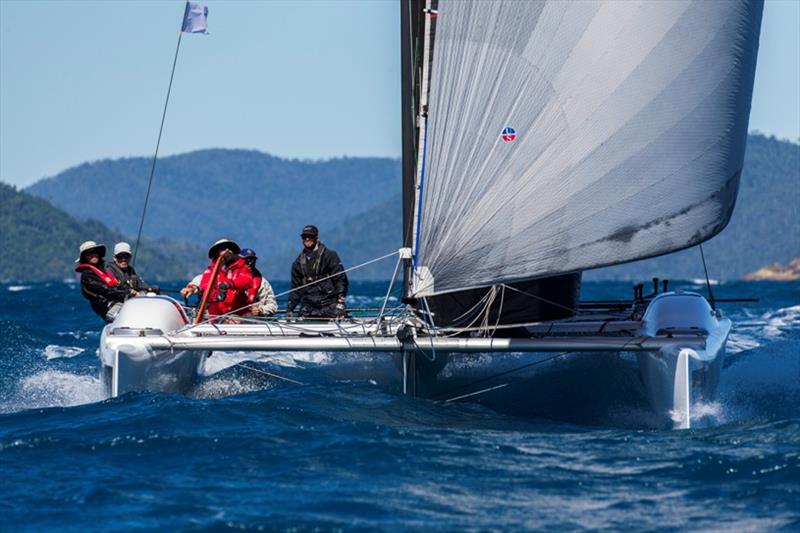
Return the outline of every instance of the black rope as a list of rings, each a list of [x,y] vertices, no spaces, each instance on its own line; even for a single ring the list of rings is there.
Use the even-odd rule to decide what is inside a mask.
[[[704,269],[706,282],[709,299],[712,310],[716,310],[714,297],[711,288],[711,286],[705,259],[702,244],[700,244],[699,247],[701,255],[703,265]]]
[[[154,156],[151,167],[146,195],[137,235],[137,237],[131,261],[131,266],[134,266],[136,259],[141,237],[153,179],[161,139],[172,85],[182,36],[183,32],[181,30],[175,52],[169,84],[164,107]]]

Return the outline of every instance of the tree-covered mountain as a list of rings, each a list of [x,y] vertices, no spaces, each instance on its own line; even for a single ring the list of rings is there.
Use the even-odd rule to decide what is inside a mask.
[[[109,260],[113,244],[125,240],[133,244],[133,240],[128,239],[95,220],[78,220],[44,200],[19,191],[9,185],[0,183],[0,248],[6,252],[0,260],[0,280],[39,280],[72,278],[80,243],[87,240],[94,240],[107,245]],[[136,265],[137,269],[147,280],[174,279],[183,279],[205,266],[204,248],[184,242],[156,241],[143,241]]]
[[[384,158],[340,158],[322,161],[287,160],[254,151],[211,149],[158,159],[143,233],[148,237],[184,240],[206,247],[221,237],[233,238],[240,245],[257,249],[271,277],[288,278],[289,265],[283,266],[274,258],[292,256],[300,245],[299,234],[305,224],[316,224],[326,235],[334,226],[400,193],[400,161]],[[72,215],[83,219],[94,218],[125,234],[136,234],[141,215],[152,160],[145,158],[127,158],[86,163],[36,183],[27,189],[30,193],[48,200]]]
[[[145,227],[145,235],[183,239],[205,246],[224,235],[259,251],[261,268],[271,279],[288,279],[290,264],[300,249],[299,229],[311,222],[320,227],[323,241],[339,252],[348,268],[394,251],[401,245],[400,164],[396,159],[346,158],[323,161],[286,160],[253,151],[231,150],[205,150],[159,160]],[[757,134],[749,136],[739,196],[730,225],[704,247],[711,277],[734,280],[773,262],[785,263],[800,255],[800,145]],[[98,219],[129,234],[135,234],[138,225],[150,161],[143,157],[83,164],[35,184],[28,189],[33,194],[47,198],[76,217]],[[703,271],[697,248],[653,259],[587,272],[586,279],[648,279],[652,277],[689,278],[702,277]],[[395,257],[353,273],[353,279],[388,279],[394,267]]]

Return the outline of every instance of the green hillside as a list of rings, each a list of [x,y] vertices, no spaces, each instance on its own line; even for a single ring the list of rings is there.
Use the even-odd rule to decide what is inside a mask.
[[[117,242],[125,239],[133,245],[133,240],[128,239],[95,220],[81,221],[54,207],[44,200],[19,191],[9,185],[0,183],[0,247],[8,253],[0,261],[0,280],[41,280],[70,278],[74,276],[74,261],[77,256],[80,243],[86,240],[93,240],[106,244],[109,249]],[[184,279],[204,267],[205,248],[194,245],[164,241],[145,241],[142,245],[137,262],[137,269],[147,280],[172,279]]]
[[[318,161],[283,159],[255,151],[211,149],[158,159],[144,232],[149,237],[183,240],[205,246],[224,236],[272,257],[288,255],[297,248],[300,229],[307,224],[314,224],[327,231],[351,217],[400,193],[400,165],[398,160],[382,158],[340,158]],[[137,233],[151,160],[139,157],[86,163],[34,184],[26,191],[48,200],[54,205],[79,218],[97,217],[109,227],[128,235]]]

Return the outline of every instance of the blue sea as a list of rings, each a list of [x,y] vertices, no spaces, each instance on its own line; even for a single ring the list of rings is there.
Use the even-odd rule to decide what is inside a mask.
[[[472,403],[441,403],[407,398],[385,391],[373,381],[333,381],[320,379],[330,361],[321,353],[263,363],[257,354],[213,355],[203,381],[187,396],[138,392],[107,400],[100,381],[97,349],[101,324],[81,296],[75,282],[3,283],[0,287],[0,531],[78,531],[419,530],[472,531],[612,529],[657,530],[800,531],[800,283],[722,283],[712,287],[717,297],[759,297],[758,303],[721,305],[734,322],[718,402],[694,407],[704,422],[685,432],[622,428],[609,424],[574,425],[546,419],[523,419],[502,415]],[[584,298],[595,299],[630,296],[629,282],[585,283]],[[350,306],[379,304],[386,285],[352,283]],[[296,385],[250,370],[245,366],[303,377]],[[703,292],[705,287],[687,282],[677,285]]]

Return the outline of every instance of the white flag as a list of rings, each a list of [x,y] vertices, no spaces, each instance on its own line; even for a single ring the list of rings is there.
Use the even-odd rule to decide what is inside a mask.
[[[181,32],[192,33],[208,33],[207,28],[207,22],[208,10],[207,6],[194,2],[187,1],[184,16],[182,28]]]

